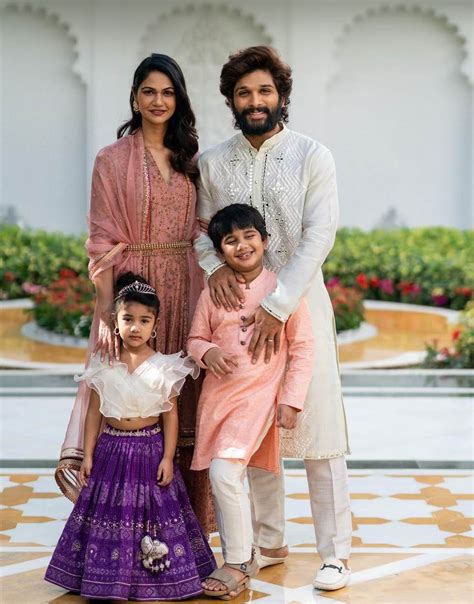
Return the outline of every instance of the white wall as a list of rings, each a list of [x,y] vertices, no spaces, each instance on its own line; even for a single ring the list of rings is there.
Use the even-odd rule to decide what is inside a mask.
[[[231,115],[218,91],[218,72],[228,53],[247,44],[271,42],[294,68],[294,91],[290,112],[290,126],[329,145],[337,160],[343,224],[369,228],[380,222],[391,208],[396,208],[388,222],[402,222],[410,226],[422,224],[472,225],[472,159],[473,3],[469,0],[406,0],[400,10],[396,0],[261,0],[197,0],[81,0],[0,0],[2,70],[1,89],[2,139],[0,165],[0,207],[12,204],[30,225],[82,231],[93,159],[98,149],[114,140],[117,126],[128,117],[128,97],[133,71],[143,56],[151,51],[168,52],[182,62],[199,122],[201,149],[233,133]],[[39,92],[34,98],[34,113],[29,96],[31,88]]]
[[[0,204],[5,212],[12,206],[21,223],[40,228],[76,232],[85,228],[85,215],[87,208],[85,146],[86,123],[85,118],[85,90],[79,79],[70,69],[74,60],[73,43],[65,27],[41,12],[18,10],[14,7],[5,9],[1,16],[1,109],[1,147],[2,169]]]
[[[397,9],[367,16],[355,24],[342,41],[339,50],[339,70],[328,87],[325,139],[336,156],[340,185],[341,209],[341,223],[369,228],[389,222],[383,217],[396,212],[395,222],[412,226],[428,224],[466,227],[470,221],[468,201],[470,197],[472,157],[472,89],[458,69],[464,55],[459,39],[445,21],[433,15]]]

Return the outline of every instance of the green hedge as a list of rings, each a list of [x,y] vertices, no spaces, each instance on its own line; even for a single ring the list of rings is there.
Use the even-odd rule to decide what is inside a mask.
[[[337,281],[346,286],[356,286],[363,291],[366,298],[407,302],[462,309],[471,296],[474,283],[474,231],[466,231],[438,227],[434,228],[402,229],[390,231],[376,230],[369,232],[346,228],[339,230],[335,245],[324,266],[325,282]]]
[[[434,228],[404,229],[389,231],[377,230],[369,232],[344,228],[339,231],[334,248],[324,266],[325,280],[331,285],[356,286],[368,298],[401,301],[462,309],[471,296],[474,279],[474,232],[438,227]],[[72,269],[78,275],[87,275],[87,259],[84,248],[84,236],[67,236],[62,234],[23,230],[13,226],[0,227],[0,298],[17,298],[33,292],[30,286],[47,286],[53,281],[59,278],[61,269]]]
[[[87,276],[87,258],[84,247],[85,236],[72,236],[59,233],[40,231],[23,230],[15,226],[0,226],[0,299],[18,298],[30,294],[29,285],[47,286],[60,276],[60,269],[67,268],[74,270],[76,274]]]

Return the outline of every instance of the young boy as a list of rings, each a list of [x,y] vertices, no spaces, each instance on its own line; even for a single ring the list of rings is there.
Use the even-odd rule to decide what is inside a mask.
[[[276,287],[276,275],[263,267],[264,252],[267,246],[268,235],[263,218],[255,208],[244,204],[232,204],[218,211],[209,222],[208,233],[216,249],[236,275],[241,287],[245,289],[245,303],[238,312],[214,306],[207,288],[201,294],[193,321],[187,345],[189,354],[207,370],[198,407],[196,439],[192,470],[209,468],[210,478],[225,564],[208,578],[203,585],[206,594],[217,597],[237,595],[247,587],[250,578],[259,570],[252,549],[252,528],[250,503],[243,486],[247,466],[257,467],[275,473],[279,473],[279,448],[278,427],[290,429],[295,427],[298,412],[302,409],[312,374],[313,360],[313,340],[309,313],[305,299],[284,325],[280,340],[280,351],[265,362],[253,363],[247,349],[255,326],[243,325],[258,308],[261,302]]]

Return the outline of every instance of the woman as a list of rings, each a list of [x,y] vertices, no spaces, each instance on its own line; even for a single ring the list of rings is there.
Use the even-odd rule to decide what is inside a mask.
[[[153,54],[141,62],[135,72],[130,96],[131,118],[117,130],[117,142],[99,151],[93,170],[89,231],[86,247],[90,259],[89,274],[95,285],[97,298],[89,345],[89,352],[119,358],[118,341],[114,335],[110,315],[114,292],[113,284],[119,274],[130,271],[140,274],[155,288],[162,305],[154,348],[166,354],[177,352],[185,345],[189,323],[202,287],[202,278],[192,250],[192,240],[196,232],[195,212],[197,171],[193,160],[198,148],[195,122],[181,69],[172,58],[161,54]],[[180,431],[178,458],[194,509],[205,531],[212,530],[212,510],[206,474],[189,471],[194,439],[195,413],[198,385],[191,381],[185,387],[179,401]],[[83,426],[89,400],[90,390],[81,383],[66,435],[56,475],[57,482],[66,496],[73,500],[77,498],[79,487],[77,476],[82,457]]]

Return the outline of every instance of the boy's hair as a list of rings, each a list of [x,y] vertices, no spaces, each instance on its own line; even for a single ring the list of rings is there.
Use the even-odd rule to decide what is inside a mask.
[[[263,240],[268,239],[268,234],[264,220],[262,216],[258,210],[252,206],[245,204],[232,204],[220,210],[212,217],[208,227],[208,234],[214,246],[217,251],[222,251],[221,243],[224,237],[230,234],[235,229],[255,228],[260,234]]]
[[[121,304],[125,304],[131,302],[137,302],[151,309],[155,317],[158,316],[160,304],[156,291],[152,288],[142,276],[130,271],[119,276],[116,281],[115,286],[115,290],[116,296],[114,300],[114,311],[117,313]]]

